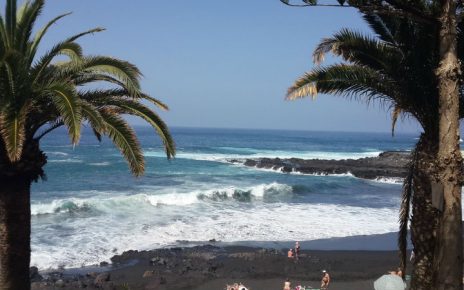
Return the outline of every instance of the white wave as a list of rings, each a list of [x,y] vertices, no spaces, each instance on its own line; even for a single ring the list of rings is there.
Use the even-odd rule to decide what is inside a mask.
[[[64,152],[56,151],[47,151],[45,152],[47,155],[62,156],[68,156],[69,154]]]
[[[66,199],[54,200],[48,203],[36,203],[31,205],[31,215],[37,215],[52,214],[59,213],[76,211],[89,206],[88,202],[86,200],[73,198],[71,199]]]
[[[323,176],[344,177],[350,177],[357,178],[350,172],[343,173],[337,174],[333,173],[327,174],[329,173],[304,173],[300,172],[294,168],[292,168],[292,171],[288,172],[283,171],[284,167],[264,168],[260,168],[256,166],[251,166],[253,167],[242,165],[244,164],[236,163],[235,165],[247,168],[250,168],[254,170],[266,172],[280,173],[283,174],[301,175],[310,176]]]
[[[112,163],[108,162],[96,162],[94,163],[89,163],[89,165],[94,166],[108,166]]]
[[[52,159],[47,162],[58,163],[83,163],[83,161],[79,159],[71,158],[67,158],[69,159]]]
[[[373,180],[372,181],[381,183],[392,184],[402,184],[404,179],[399,177],[379,177]]]
[[[48,223],[34,224],[32,239],[32,264],[41,268],[55,268],[59,266],[72,267],[95,264],[108,259],[116,253],[131,249],[145,250],[176,244],[177,240],[203,241],[214,239],[226,242],[245,241],[271,241],[310,240],[357,235],[379,234],[394,231],[398,228],[396,208],[371,208],[323,204],[299,204],[269,203],[258,205],[251,210],[241,207],[219,207],[211,205],[207,207],[193,207],[181,210],[171,210],[165,207],[112,207],[105,216],[61,220],[59,231]]]
[[[226,162],[231,159],[240,159],[277,158],[286,159],[290,158],[311,159],[324,159],[331,160],[354,159],[358,159],[366,157],[377,157],[382,151],[362,152],[328,152],[310,151],[306,152],[290,151],[279,151],[263,150],[258,153],[246,154],[233,154],[211,153],[178,152],[175,158],[182,159],[187,159],[203,161]],[[147,151],[143,154],[147,157],[165,157],[163,152],[159,151]]]
[[[221,196],[225,199],[229,199],[240,198],[240,194],[249,194],[251,199],[260,199],[267,196],[291,194],[293,190],[291,186],[274,182],[269,184],[261,184],[253,186],[241,188],[232,186],[214,189],[204,190],[198,190],[183,192],[176,192],[156,194],[142,193],[134,195],[81,198],[58,199],[45,203],[33,203],[31,206],[31,215],[37,215],[54,214],[72,212],[93,209],[103,212],[110,212],[115,208],[127,208],[131,210],[148,204],[152,206],[168,205],[173,206],[186,206],[202,202],[205,200],[214,200]]]

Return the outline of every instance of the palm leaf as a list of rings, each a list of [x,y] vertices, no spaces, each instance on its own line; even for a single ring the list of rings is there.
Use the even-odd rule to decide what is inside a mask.
[[[27,63],[31,64],[34,59],[39,45],[42,39],[50,27],[62,18],[67,16],[71,14],[72,13],[67,13],[58,16],[53,19],[47,23],[44,27],[37,32],[35,36],[33,41],[30,43],[28,57],[29,55],[29,62]]]
[[[10,162],[14,162],[20,159],[22,153],[22,149],[24,144],[25,134],[25,125],[27,120],[27,116],[31,103],[27,101],[19,110],[13,107],[3,108],[3,112],[0,116],[0,134],[3,140],[8,158],[9,158]]]
[[[293,100],[309,96],[315,97],[317,93],[327,93],[351,98],[360,99],[369,102],[373,99],[378,99],[386,101],[390,101],[396,98],[390,94],[401,90],[395,87],[395,83],[387,78],[388,77],[368,68],[355,65],[338,64],[330,66],[314,69],[313,71],[306,73],[295,82],[287,91],[287,100]]]
[[[392,112],[392,136],[394,136],[395,126],[398,118],[402,112],[402,111],[401,107],[397,106],[395,106],[393,111]]]
[[[91,126],[94,131],[100,133],[98,134],[103,134],[105,130],[105,121],[98,110],[99,109],[88,102],[84,100],[80,100],[82,110],[82,114],[83,118],[87,120]]]
[[[330,52],[337,56],[341,57],[345,60],[353,64],[363,65],[375,70],[385,70],[390,71],[401,61],[401,55],[398,49],[389,44],[347,29],[343,29],[332,37],[323,39],[316,48],[313,54],[313,59],[316,64],[320,64],[324,59],[326,53]]]
[[[71,84],[61,83],[52,83],[46,87],[42,90],[45,95],[50,98],[60,115],[62,119],[64,124],[67,126],[69,135],[71,139],[72,144],[77,144],[80,138],[81,124],[82,116],[82,112],[80,102],[78,101],[77,94],[74,88]]]
[[[157,99],[146,94],[141,94],[143,99],[147,100],[159,108],[165,111],[168,111],[169,109],[169,107],[164,103]]]
[[[400,259],[400,266],[404,274],[406,270],[407,248],[408,225],[410,214],[410,206],[413,193],[413,185],[415,169],[418,154],[417,153],[417,147],[411,154],[412,158],[408,166],[409,167],[408,174],[403,183],[402,200],[400,208],[400,212],[399,219],[400,226],[398,238],[398,243]]]
[[[68,56],[72,59],[76,60],[82,58],[82,49],[80,45],[76,43],[72,42],[61,42],[53,47],[50,51],[40,58],[40,59],[32,68],[31,74],[33,79],[33,83],[37,83],[42,76],[42,74],[47,68],[55,57],[63,54]]]
[[[391,43],[396,44],[396,41],[391,31],[387,26],[387,25],[380,16],[376,14],[371,12],[368,12],[362,15],[364,19],[381,40]]]
[[[116,100],[105,102],[109,105],[115,105],[120,108],[124,109],[124,113],[140,117],[150,124],[156,131],[161,138],[164,145],[165,151],[168,159],[175,156],[175,144],[171,135],[166,125],[156,113],[147,107],[140,103],[132,100],[118,99],[120,100]]]
[[[132,172],[136,176],[142,175],[144,171],[144,160],[141,147],[132,128],[116,113],[108,109],[103,109],[99,111],[105,122],[105,133],[113,142],[127,161]]]
[[[16,35],[15,34],[16,26],[17,23],[16,18],[17,5],[16,0],[7,0],[6,3],[6,18],[5,16],[6,24],[6,29],[8,34],[12,36]]]
[[[120,60],[115,58],[100,56],[96,56],[94,57],[88,57],[83,59],[83,67],[87,73],[96,74],[105,74],[114,77],[121,82],[128,91],[131,96],[140,96],[140,89],[139,78],[141,77],[141,73],[136,66],[128,62]]]
[[[44,4],[44,0],[37,0],[32,2],[26,1],[18,11],[17,14],[17,22],[18,20],[17,29],[17,36],[15,40],[17,44],[16,46],[20,52],[25,53],[28,47],[29,41],[30,36],[31,36],[34,24],[41,12],[43,8]]]

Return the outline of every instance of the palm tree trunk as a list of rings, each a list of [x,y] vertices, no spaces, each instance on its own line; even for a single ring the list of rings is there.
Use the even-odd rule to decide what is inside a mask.
[[[31,248],[30,245],[31,220],[30,205],[30,187],[31,181],[29,178],[16,177],[12,178],[4,178],[0,179],[0,272],[0,290],[25,290],[30,289],[29,269]]]
[[[413,189],[414,193],[412,199],[411,241],[414,247],[415,258],[413,262],[413,273],[411,283],[411,290],[432,290],[433,262],[438,220],[438,211],[432,206],[432,198],[431,179],[434,171],[433,164],[436,154],[437,147],[436,137],[431,134],[427,135],[423,134],[420,139],[416,147],[417,160],[415,166],[416,169],[413,176]]]
[[[441,7],[439,40],[440,48],[440,63],[436,73],[438,78],[439,100],[439,144],[437,164],[439,182],[443,185],[444,206],[440,216],[440,223],[435,251],[434,266],[433,289],[440,290],[462,289],[463,260],[462,255],[462,220],[461,197],[462,157],[459,148],[459,84],[460,70],[456,47],[457,43],[456,1],[450,0],[442,0]]]

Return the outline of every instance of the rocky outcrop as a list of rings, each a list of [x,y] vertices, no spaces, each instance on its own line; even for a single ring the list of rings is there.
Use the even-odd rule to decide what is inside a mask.
[[[271,169],[287,173],[294,172],[304,174],[315,174],[319,175],[342,174],[350,173],[356,177],[368,179],[375,179],[385,177],[389,178],[394,177],[402,178],[406,176],[407,172],[407,164],[410,159],[410,152],[396,151],[388,151],[380,154],[376,157],[369,157],[357,159],[334,160],[314,159],[307,160],[305,159],[292,158],[288,159],[272,158],[246,159],[237,159],[229,160],[229,162],[237,164],[242,164],[246,166],[267,169]]]

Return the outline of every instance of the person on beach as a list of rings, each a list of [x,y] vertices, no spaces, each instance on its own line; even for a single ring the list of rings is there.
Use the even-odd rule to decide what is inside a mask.
[[[410,258],[410,262],[413,263],[414,263],[415,258],[415,254],[413,249],[411,252]]]
[[[295,254],[295,259],[297,260],[299,259],[300,251],[300,246],[298,241],[296,241],[294,250]]]
[[[291,290],[291,283],[289,279],[288,277],[284,283],[284,285],[283,290]]]
[[[322,272],[323,274],[321,282],[321,290],[327,290],[329,286],[330,282],[330,276],[326,270],[323,270]]]
[[[294,257],[293,249],[289,249],[288,253],[287,254],[287,255],[289,259],[293,259]]]
[[[399,266],[395,272],[395,270],[393,271],[389,271],[389,274],[394,275],[396,275],[402,277],[403,275],[403,274],[402,270]]]

